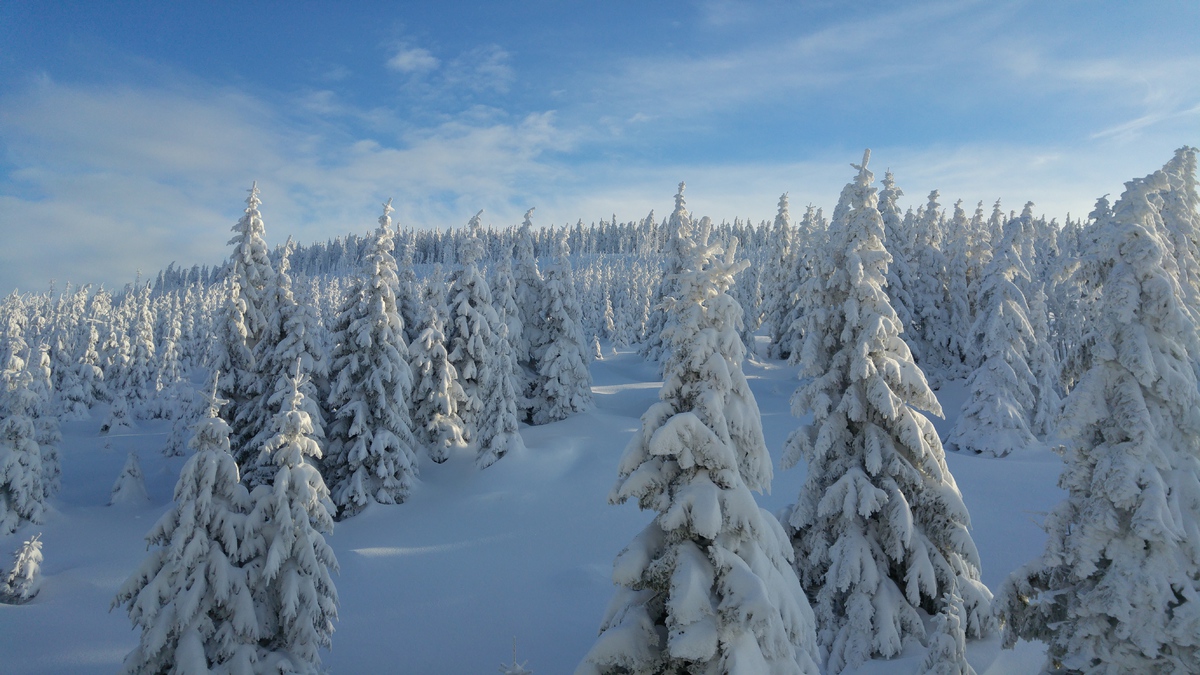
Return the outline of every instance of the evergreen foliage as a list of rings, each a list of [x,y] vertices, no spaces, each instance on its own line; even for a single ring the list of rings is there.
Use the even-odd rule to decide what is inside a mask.
[[[3,390],[0,394],[0,487],[0,536],[11,534],[23,524],[41,522],[46,500],[43,472],[44,465],[31,411],[39,405],[38,395],[33,389],[33,378],[20,360],[12,360],[3,374]]]
[[[174,503],[146,536],[151,553],[121,587],[112,606],[125,606],[135,627],[141,628],[139,643],[124,661],[122,673],[205,673],[212,671],[238,673],[263,672],[257,669],[259,626],[243,551],[245,517],[251,502],[230,452],[230,429],[219,413],[223,401],[214,394],[208,400],[208,415],[196,423],[189,446],[195,451],[182,468],[174,493]]]
[[[148,501],[144,478],[136,452],[130,452],[121,473],[116,480],[111,490],[109,505],[142,505]]]
[[[564,419],[572,414],[585,411],[592,407],[591,386],[592,382],[581,325],[581,311],[572,280],[572,271],[569,259],[569,249],[565,237],[560,234],[555,240],[555,252],[552,264],[547,268],[543,279],[540,342],[533,348],[537,361],[537,379],[531,398],[533,424],[544,424]]]
[[[439,311],[431,305],[426,307],[425,319],[420,325],[420,332],[411,349],[411,367],[415,380],[412,402],[413,406],[412,417],[415,435],[425,447],[430,459],[437,463],[446,462],[449,451],[455,448],[464,448],[467,444],[463,437],[464,424],[457,411],[465,398],[455,368],[448,360]]]
[[[763,440],[758,408],[741,368],[745,350],[737,333],[743,312],[726,292],[746,262],[733,263],[733,249],[722,259],[719,246],[698,249],[695,269],[680,273],[676,280],[678,297],[668,300],[672,317],[662,335],[669,348],[660,400],[642,417],[642,427],[626,448],[609,502],[620,503],[632,498],[644,509],[657,511],[656,517],[615,560],[613,578],[618,590],[602,623],[600,636],[576,672],[638,674],[699,672],[818,673],[813,614],[790,566],[791,554],[786,536],[775,518],[757,506],[750,491],[768,490],[772,470]]]
[[[42,545],[39,534],[25,541],[19,550],[14,552],[12,567],[0,583],[0,603],[11,604],[24,604],[34,599],[40,590],[41,582],[40,566],[43,561]]]
[[[413,387],[408,348],[404,340],[404,329],[397,302],[398,282],[396,262],[392,256],[391,200],[385,206],[363,271],[352,286],[335,328],[335,342],[331,372],[334,386],[329,401],[334,419],[329,432],[329,452],[322,466],[341,519],[356,514],[371,503],[393,504],[405,501],[417,480],[416,447],[409,407]],[[307,377],[298,379],[303,384]]]
[[[329,491],[313,462],[321,458],[321,449],[312,435],[312,422],[305,410],[302,375],[291,379],[289,399],[271,424],[276,433],[261,450],[272,458],[277,470],[272,483],[257,486],[250,495],[254,506],[247,517],[241,551],[258,620],[258,672],[313,674],[322,673],[318,649],[331,647],[338,596],[329,572],[338,570],[337,559],[321,534],[333,532]]]
[[[803,381],[792,400],[794,415],[813,414],[813,422],[796,430],[788,439],[785,466],[806,459],[809,473],[796,503],[787,514],[801,584],[815,603],[819,640],[831,674],[859,665],[869,658],[895,656],[909,640],[925,637],[918,609],[938,614],[949,592],[963,598],[966,617],[961,630],[978,637],[991,631],[990,591],[980,582],[980,559],[968,532],[969,515],[947,466],[937,432],[920,410],[941,414],[940,406],[899,334],[902,328],[883,288],[890,256],[883,244],[884,232],[866,152],[856,179],[846,187],[831,227],[831,248],[826,252],[834,269],[807,317],[801,356]]]
[[[1029,273],[1018,254],[1016,240],[1020,230],[1020,220],[1008,222],[1005,235],[984,272],[979,291],[980,314],[971,330],[972,348],[981,356],[981,363],[968,378],[970,394],[947,441],[949,447],[999,457],[1033,447],[1036,443],[1030,421],[1038,383],[1028,363],[1037,344],[1024,295],[1014,280],[1018,278],[1028,279]]]
[[[1190,672],[1200,660],[1200,455],[1200,399],[1195,372],[1200,342],[1169,253],[1171,249],[1157,204],[1171,181],[1163,171],[1130,182],[1110,214],[1102,214],[1097,234],[1099,310],[1090,345],[1092,365],[1067,398],[1059,432],[1071,441],[1061,449],[1066,467],[1058,483],[1069,495],[1045,520],[1048,539],[1043,555],[1011,574],[997,601],[1005,625],[1004,644],[1011,646],[1019,638],[1044,641],[1048,646],[1047,668],[1071,672]]]
[[[449,292],[450,321],[447,327],[449,358],[459,377],[459,382],[465,397],[458,412],[464,423],[464,439],[477,445],[484,439],[476,438],[483,408],[495,385],[494,358],[497,348],[496,328],[499,322],[489,285],[477,267],[484,253],[480,218],[482,210],[472,218],[467,227],[467,233],[458,250],[461,266],[452,277]]]

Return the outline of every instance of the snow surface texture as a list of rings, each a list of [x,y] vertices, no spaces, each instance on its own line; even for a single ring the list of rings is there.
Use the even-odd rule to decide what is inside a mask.
[[[610,579],[613,559],[654,516],[631,504],[613,507],[606,503],[619,457],[660,389],[656,368],[628,349],[593,363],[595,409],[547,426],[520,428],[528,450],[515,451],[485,472],[475,469],[473,452],[453,450],[443,466],[420,458],[421,480],[403,506],[371,506],[326,537],[342,567],[334,578],[340,600],[332,650],[321,650],[321,663],[335,673],[392,672],[403,662],[404,672],[420,675],[496,673],[500,661],[510,662],[514,636],[520,662],[539,675],[571,672],[595,642],[598,623],[615,592]],[[117,590],[147,556],[145,534],[172,505],[172,492],[187,457],[164,457],[160,451],[171,426],[170,420],[148,420],[105,437],[96,433],[108,410],[102,403],[88,420],[62,424],[63,486],[41,525],[26,525],[0,540],[5,568],[26,539],[43,532],[42,592],[25,606],[0,605],[0,647],[4,673],[114,673],[139,640],[124,611],[107,611]],[[999,460],[955,452],[946,457],[972,515],[973,535],[983,561],[984,582],[995,589],[1011,571],[1041,554],[1046,537],[1037,524],[1066,494],[1054,486],[1063,462],[1050,451],[1037,450]],[[743,365],[762,414],[765,441],[777,467],[785,437],[797,426],[787,402],[796,385],[796,369],[776,361]],[[998,638],[966,643],[966,655],[979,675],[1036,672],[1046,657],[1042,644],[1020,642],[1015,651],[1001,651]],[[130,451],[139,452],[150,503],[118,509],[107,507],[113,477],[119,475]],[[774,513],[794,499],[806,476],[803,466],[774,473],[771,495],[754,495],[761,506]],[[912,644],[894,660],[871,662],[843,672],[870,675],[918,672],[927,649]],[[939,393],[944,408],[953,416],[967,395],[962,381],[947,383]],[[945,435],[956,420],[933,423]]]

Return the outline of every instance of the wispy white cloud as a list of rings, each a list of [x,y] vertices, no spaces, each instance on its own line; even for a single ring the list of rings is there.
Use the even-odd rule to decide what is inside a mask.
[[[371,56],[389,68],[400,100],[356,94],[336,78],[316,78],[312,89],[252,94],[243,88],[215,87],[184,78],[160,77],[157,84],[89,88],[47,80],[0,95],[0,130],[7,173],[0,176],[0,288],[42,288],[49,279],[120,282],[168,263],[219,263],[251,180],[260,181],[269,241],[279,243],[290,233],[303,243],[371,228],[383,200],[394,197],[399,223],[419,227],[460,225],[481,207],[493,225],[516,224],[531,205],[539,224],[558,224],[669,213],[676,184],[686,179],[691,209],[718,219],[771,219],[779,193],[790,192],[794,212],[811,202],[830,211],[864,144],[875,143],[872,162],[878,177],[890,166],[915,207],[936,187],[946,203],[996,200],[1015,210],[1030,199],[1048,216],[1087,213],[1096,195],[1118,192],[1123,181],[1161,167],[1178,145],[1193,143],[1200,98],[1200,57],[1081,53],[1042,30],[1020,41],[1010,29],[1023,3],[901,5],[772,34],[772,40],[714,39],[690,42],[697,32],[677,36],[687,48],[650,49],[542,83],[557,94],[529,104],[514,55],[499,45],[433,52],[410,42]],[[871,128],[811,142],[807,147],[722,156],[723,123],[757,124],[762,106],[849,109],[880,101],[912,115],[941,121],[943,108],[957,106],[960,120],[1006,106],[1038,113],[1047,100],[1070,112],[1073,138],[1031,139],[1007,132],[969,141],[892,136]],[[783,6],[714,2],[702,7],[700,32],[707,38],[745,34]],[[694,139],[715,148],[681,158],[666,150],[625,162],[620,152],[674,133],[688,142]],[[781,122],[803,127],[809,112]]]
[[[1127,139],[1133,139],[1146,129],[1169,122],[1185,122],[1195,126],[1195,119],[1200,117],[1200,103],[1181,110],[1158,110],[1148,113],[1137,118],[1102,130],[1091,135],[1091,139],[1102,139],[1112,137]]]
[[[663,116],[678,117],[798,97],[844,86],[846,95],[870,96],[872,87],[902,75],[912,76],[946,65],[948,57],[959,61],[959,53],[993,22],[987,15],[976,15],[972,23],[954,21],[978,4],[932,2],[905,6],[896,10],[863,14],[809,28],[801,23],[797,31],[768,39],[750,40],[728,39],[706,44],[698,53],[662,53],[619,60],[617,69],[601,79],[604,98],[626,105],[656,105]],[[713,2],[701,5],[702,23],[743,30],[744,24],[772,27],[776,10],[742,7],[740,3]],[[660,105],[664,100],[682,103],[678,105]],[[956,30],[944,29],[952,23]]]
[[[452,60],[448,65],[446,77],[449,84],[456,87],[463,87],[475,92],[486,92],[493,91],[501,93],[507,92],[515,80],[515,72],[511,64],[511,55],[498,45],[489,45],[470,50]]]
[[[424,48],[403,46],[386,62],[388,68],[395,71],[408,74],[418,74],[436,70],[440,65],[440,60]]]
[[[688,202],[695,213],[721,219],[770,219],[779,193],[790,192],[793,205],[812,203],[831,210],[859,152],[828,151],[796,161],[725,162],[717,158],[701,162],[644,164],[570,163],[558,159],[573,152],[587,130],[564,128],[552,111],[510,118],[501,111],[479,107],[429,127],[408,129],[395,142],[354,135],[335,125],[305,124],[246,94],[230,90],[90,89],[48,82],[0,100],[0,130],[15,168],[0,185],[0,287],[43,288],[49,279],[124,283],[139,269],[151,273],[170,262],[215,264],[225,257],[228,229],[240,214],[245,189],[253,179],[262,187],[269,242],[278,243],[290,234],[305,243],[370,228],[384,199],[395,197],[398,222],[415,227],[460,225],[482,207],[487,221],[499,227],[517,223],[526,208],[536,205],[539,224],[562,224],[606,218],[614,212],[623,220],[642,218],[651,208],[665,215],[678,180],[688,181]],[[919,205],[930,189],[941,189],[944,203],[1000,200],[1014,210],[1030,199],[1047,215],[1085,214],[1098,194],[1119,191],[1122,181],[1162,166],[1178,142],[1156,135],[1153,141],[1106,137],[1082,146],[999,143],[927,147],[900,145],[874,148],[873,167],[879,176],[891,166],[911,205]],[[310,95],[311,107],[340,115],[369,115],[319,92]]]
[[[50,279],[118,283],[132,278],[135,270],[155,271],[172,261],[213,264],[224,258],[228,229],[238,217],[245,188],[255,179],[262,187],[269,242],[279,243],[291,233],[301,241],[321,240],[370,227],[384,198],[395,197],[401,222],[415,226],[458,224],[484,206],[508,218],[527,200],[531,184],[554,183],[552,155],[571,149],[574,137],[557,126],[554,114],[546,111],[511,120],[499,112],[463,114],[431,127],[408,130],[393,142],[348,134],[347,129],[319,120],[309,123],[281,113],[271,104],[234,91],[203,89],[92,89],[44,81],[29,90],[0,99],[0,137],[5,138],[13,170],[0,180],[0,235],[7,244],[0,252],[0,287],[41,288]],[[367,116],[324,92],[307,94],[308,107],[324,115]]]

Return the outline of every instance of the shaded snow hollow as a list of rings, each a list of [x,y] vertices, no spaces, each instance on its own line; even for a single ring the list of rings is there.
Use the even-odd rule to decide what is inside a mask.
[[[493,673],[515,653],[537,675],[569,674],[594,642],[600,621],[614,590],[610,578],[613,560],[654,514],[606,503],[622,451],[659,391],[654,369],[628,350],[592,364],[596,409],[550,425],[520,428],[527,449],[509,455],[485,471],[475,470],[473,457],[464,453],[439,466],[422,458],[419,485],[405,505],[372,508],[338,525],[328,538],[342,567],[335,579],[341,602],[332,651],[322,653],[323,664],[333,673],[394,672],[416,675],[470,675]],[[151,421],[106,437],[97,433],[105,412],[97,408],[89,421],[62,423],[63,488],[41,525],[28,525],[0,541],[0,558],[6,566],[25,538],[42,531],[45,557],[41,594],[27,606],[0,605],[0,657],[3,673],[113,673],[138,640],[123,609],[108,610],[117,589],[147,554],[144,536],[167,507],[185,457],[165,458],[161,453],[171,422]],[[983,561],[983,581],[994,591],[1010,571],[1041,553],[1045,536],[1039,527],[1043,514],[1065,496],[1055,485],[1062,462],[1049,451],[1037,450],[997,460],[949,452],[948,462],[972,515],[974,538]],[[788,400],[797,383],[795,368],[769,361],[747,363],[745,369],[761,410],[765,437],[777,467],[786,435],[800,423],[790,415]],[[1042,645],[1022,643],[1013,651],[1001,650],[996,637],[967,644],[968,658],[979,675],[1036,672],[1044,659]],[[145,505],[108,508],[111,487],[131,450],[139,453],[149,499]],[[776,473],[770,495],[757,495],[761,506],[775,512],[794,501],[804,479],[804,467]],[[876,675],[916,672],[926,648],[914,644],[895,660],[869,662],[851,673]],[[966,391],[961,382],[951,382],[938,394],[949,420],[933,420],[943,438],[950,431]]]

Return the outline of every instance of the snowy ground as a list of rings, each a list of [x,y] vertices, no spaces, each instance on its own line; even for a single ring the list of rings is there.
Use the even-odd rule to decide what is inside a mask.
[[[480,473],[465,455],[442,465],[422,464],[421,485],[406,505],[373,508],[337,526],[330,540],[342,567],[336,581],[341,603],[333,650],[322,656],[333,673],[391,672],[418,675],[482,675],[511,660],[514,638],[518,660],[539,675],[569,674],[594,640],[600,618],[613,593],[609,575],[614,557],[652,516],[629,504],[618,507],[606,504],[620,454],[659,389],[653,369],[632,352],[594,362],[596,410],[555,424],[521,429],[528,449]],[[26,537],[43,531],[45,560],[42,593],[28,606],[0,606],[0,670],[4,673],[113,673],[137,640],[123,607],[108,611],[118,587],[145,555],[144,535],[167,507],[184,458],[165,458],[159,453],[170,423],[148,421],[131,433],[108,437],[98,435],[99,413],[91,421],[63,424],[63,487],[43,525],[25,527],[0,541],[3,564]],[[1040,553],[1045,538],[1038,526],[1043,513],[1065,496],[1055,485],[1062,464],[1055,454],[1041,450],[1000,460],[953,454],[947,459],[973,517],[973,535],[982,557],[984,580],[994,591],[1011,570]],[[795,369],[778,362],[747,363],[746,370],[761,409],[767,442],[777,465],[784,439],[799,422],[789,414],[788,399],[796,385]],[[969,659],[980,675],[1036,672],[1044,657],[1040,645],[1023,643],[1006,652],[996,638],[968,644]],[[110,488],[131,449],[139,452],[151,500],[144,506],[107,507]],[[774,512],[794,500],[804,478],[803,466],[776,474],[771,495],[760,496],[760,503]],[[925,653],[915,644],[899,659],[867,663],[858,674],[914,673]],[[950,420],[934,420],[945,437],[964,395],[961,383],[952,383],[938,394]]]

